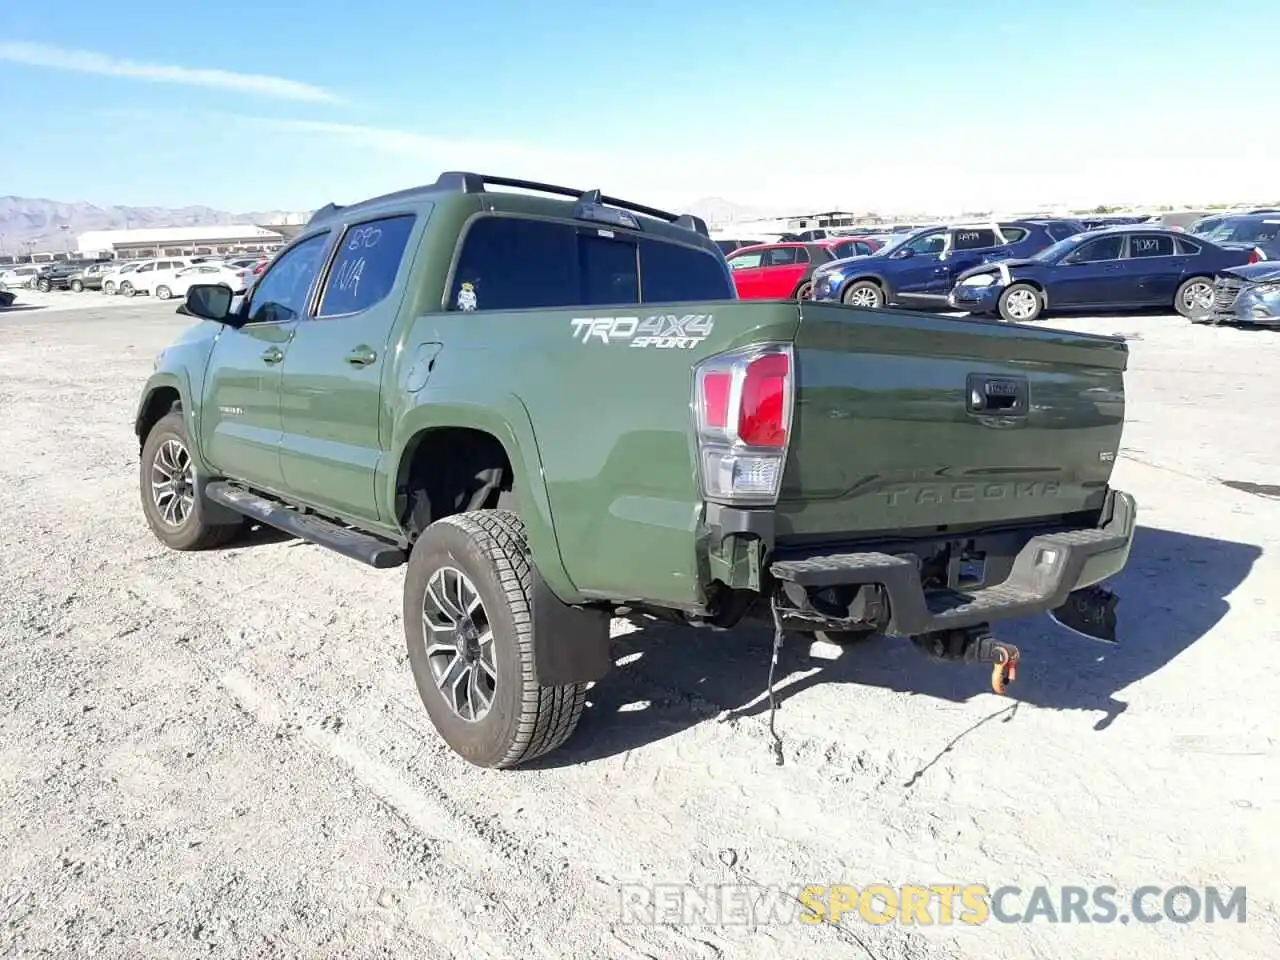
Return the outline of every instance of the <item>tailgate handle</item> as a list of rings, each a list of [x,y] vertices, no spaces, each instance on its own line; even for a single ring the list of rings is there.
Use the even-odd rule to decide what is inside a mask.
[[[969,374],[967,382],[967,409],[972,414],[995,416],[1025,416],[1029,406],[1029,385],[1024,377],[994,377],[982,374]]]

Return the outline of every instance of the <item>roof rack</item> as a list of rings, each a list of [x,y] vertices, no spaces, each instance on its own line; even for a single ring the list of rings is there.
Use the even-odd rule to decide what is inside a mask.
[[[686,214],[681,215],[605,195],[598,189],[586,190],[532,181],[481,174],[471,172],[449,171],[440,174],[435,184],[436,189],[467,193],[484,193],[489,185],[536,191],[576,199],[581,203],[606,205],[656,218],[682,228],[692,230],[704,236],[709,236],[707,225],[701,218]]]

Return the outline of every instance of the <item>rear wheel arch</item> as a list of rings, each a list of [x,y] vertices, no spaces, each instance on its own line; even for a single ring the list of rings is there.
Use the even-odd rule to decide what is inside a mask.
[[[502,475],[497,488],[484,497],[486,505],[516,511],[525,526],[527,539],[540,576],[555,595],[566,603],[580,603],[584,599],[566,572],[554,528],[541,461],[527,413],[517,399],[517,409],[512,416],[473,406],[420,408],[418,417],[411,416],[395,431],[403,438],[393,442],[395,471],[389,478],[392,488],[386,502],[392,506],[397,523],[411,543],[421,531],[424,519],[432,521],[459,511],[447,506],[444,511],[421,504],[421,495],[414,492],[415,478],[431,472],[430,460],[463,451],[464,463],[445,469],[450,475],[466,477],[497,468]]]

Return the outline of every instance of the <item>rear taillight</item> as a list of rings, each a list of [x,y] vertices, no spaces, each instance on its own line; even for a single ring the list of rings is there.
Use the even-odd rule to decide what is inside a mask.
[[[1250,264],[1256,263],[1266,259],[1266,255],[1264,251],[1256,247],[1250,251],[1249,257],[1247,262]]]
[[[711,358],[696,366],[694,403],[701,478],[704,496],[709,500],[737,503],[774,503],[778,498],[789,438],[794,390],[794,355],[789,343],[755,347]]]

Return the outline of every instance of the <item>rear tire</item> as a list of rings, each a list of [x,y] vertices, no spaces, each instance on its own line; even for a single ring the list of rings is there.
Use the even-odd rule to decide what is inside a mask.
[[[1187,279],[1179,287],[1175,295],[1173,306],[1178,314],[1187,319],[1192,319],[1198,316],[1207,317],[1213,307],[1213,281],[1207,277],[1200,276]]]
[[[116,291],[115,283],[112,281],[105,281],[101,290],[107,295],[114,295]]]
[[[1036,320],[1044,309],[1044,299],[1039,290],[1026,283],[1013,283],[1001,295],[998,302],[999,314],[1004,321],[1014,323],[1024,323]]]
[[[135,291],[131,283],[127,281],[120,283],[119,290],[119,295],[126,298],[130,298],[134,295]]]
[[[204,521],[202,499],[197,489],[188,436],[182,412],[175,410],[159,420],[152,428],[143,444],[140,461],[140,494],[145,518],[155,536],[169,548],[180,551],[209,549],[227,544],[243,530],[245,523],[215,525]]]
[[[874,281],[862,280],[854,283],[845,289],[841,298],[842,304],[869,309],[880,309],[884,307],[886,299],[883,289]]]
[[[800,300],[807,300],[812,299],[813,293],[813,285],[811,281],[804,281],[798,285],[793,295],[793,299]]]
[[[170,288],[166,285],[161,284],[156,287],[154,294],[157,300],[169,300],[172,294]]]
[[[569,738],[580,720],[586,697],[586,684],[543,686],[536,680],[534,664],[535,637],[532,616],[533,570],[522,520],[506,510],[480,510],[448,516],[429,525],[416,542],[410,556],[404,586],[403,615],[410,665],[421,699],[436,730],[451,749],[473,765],[491,768],[511,768],[554,750]]]

